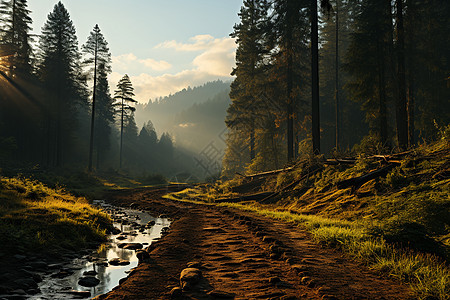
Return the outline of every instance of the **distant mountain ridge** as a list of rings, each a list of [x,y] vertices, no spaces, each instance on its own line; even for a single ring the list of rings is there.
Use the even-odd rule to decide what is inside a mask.
[[[140,128],[144,122],[151,120],[159,136],[163,132],[169,132],[174,138],[176,145],[184,147],[192,151],[199,152],[205,146],[213,140],[217,139],[218,135],[226,129],[224,121],[226,115],[226,111],[231,101],[229,97],[230,86],[231,82],[225,82],[219,80],[208,82],[201,86],[192,88],[188,87],[172,95],[153,100],[146,104],[138,104],[136,107],[136,122]],[[221,141],[216,141],[217,146],[222,151],[226,144],[219,145]]]
[[[138,104],[136,107],[137,111],[136,116],[136,120],[138,124],[142,124],[147,121],[147,117],[158,118],[157,114],[175,114],[187,109],[193,105],[205,102],[211,99],[219,93],[230,89],[230,81],[225,82],[220,80],[205,83],[201,86],[184,88],[184,89],[171,95],[154,99],[145,104]],[[157,120],[151,122],[158,123]]]

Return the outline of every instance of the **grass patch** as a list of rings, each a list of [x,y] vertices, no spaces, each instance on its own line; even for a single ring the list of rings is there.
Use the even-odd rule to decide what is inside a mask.
[[[86,198],[74,196],[61,188],[49,188],[40,182],[20,177],[12,178],[0,177],[0,234],[3,244],[2,251],[7,254],[16,253],[25,253],[29,251],[38,251],[42,253],[52,253],[67,249],[76,250],[87,246],[93,243],[106,241],[106,231],[112,228],[112,222],[108,215],[100,210],[91,206]]]
[[[316,241],[327,246],[339,248],[348,254],[367,264],[371,268],[389,276],[393,276],[409,284],[420,300],[429,297],[435,297],[439,299],[449,299],[450,291],[450,271],[444,262],[435,256],[399,249],[388,243],[382,238],[373,237],[367,224],[323,217],[312,215],[302,215],[294,214],[284,211],[277,211],[260,207],[256,204],[237,204],[225,203],[219,205],[249,211],[273,218],[293,223],[309,231]]]

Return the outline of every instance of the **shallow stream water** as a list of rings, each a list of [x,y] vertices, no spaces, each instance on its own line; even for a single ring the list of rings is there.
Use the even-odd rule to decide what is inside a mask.
[[[133,209],[125,209],[111,206],[102,201],[97,200],[93,204],[103,207],[104,210],[108,212],[115,221],[114,226],[122,231],[122,234],[110,235],[108,242],[92,253],[63,264],[53,271],[43,276],[43,281],[38,285],[42,292],[29,298],[38,300],[51,299],[80,299],[80,295],[75,295],[71,292],[78,291],[90,291],[90,298],[110,291],[119,284],[119,280],[126,277],[129,272],[138,265],[138,260],[135,254],[135,250],[130,250],[117,247],[122,243],[139,243],[143,244],[143,249],[147,247],[154,241],[160,238],[162,229],[170,225],[170,221],[165,218],[156,218],[145,212]],[[79,279],[84,276],[83,274],[89,271],[94,271],[98,274],[94,276],[101,281],[97,286],[91,288],[82,286],[78,284]],[[119,258],[131,262],[127,265],[121,266],[113,266],[105,263],[114,258]],[[146,224],[151,221],[155,221],[155,225],[145,229],[143,232],[139,232],[139,227]],[[62,271],[67,271],[72,274],[63,278],[55,278],[55,275]],[[127,239],[117,240],[118,236],[125,236]]]

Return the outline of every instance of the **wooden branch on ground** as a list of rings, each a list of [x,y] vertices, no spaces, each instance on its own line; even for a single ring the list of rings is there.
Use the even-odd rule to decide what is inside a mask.
[[[351,165],[356,163],[356,160],[354,159],[326,159],[324,162],[325,165],[332,165],[347,164]]]
[[[249,175],[245,175],[245,178],[252,178],[264,176],[272,175],[287,171],[292,171],[294,168],[294,166],[293,166],[285,168],[276,170],[275,170],[263,172]]]
[[[273,193],[271,192],[261,192],[263,193],[258,193],[250,195],[248,195],[232,198],[223,198],[215,200],[215,203],[220,203],[229,202],[233,203],[238,202],[255,200],[256,201],[266,198],[269,195]]]
[[[390,163],[390,164],[380,169],[376,170],[364,175],[352,178],[338,182],[337,185],[338,189],[344,189],[350,187],[356,189],[363,185],[365,183],[371,180],[380,177],[385,176],[397,165],[393,163]]]
[[[315,174],[323,169],[323,167],[317,167],[310,171],[299,179],[293,182],[280,190],[280,191],[272,193],[266,197],[267,198],[262,199],[260,203],[264,203],[269,200],[287,190],[295,186],[305,179]]]

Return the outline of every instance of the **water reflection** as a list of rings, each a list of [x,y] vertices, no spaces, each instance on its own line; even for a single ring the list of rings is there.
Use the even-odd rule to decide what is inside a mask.
[[[161,229],[170,225],[169,219],[155,218],[147,213],[136,210],[116,208],[99,201],[95,203],[101,205],[112,217],[115,221],[114,226],[121,229],[122,233],[118,235],[111,235],[108,243],[104,245],[90,255],[74,260],[68,265],[64,266],[74,271],[72,275],[63,279],[53,278],[49,274],[40,285],[41,293],[30,298],[31,299],[77,299],[72,295],[66,293],[71,290],[82,291],[87,291],[91,292],[91,297],[106,293],[119,284],[119,280],[127,276],[131,269],[137,266],[138,260],[134,250],[123,249],[118,246],[122,243],[141,243],[145,249],[152,241],[161,237]],[[95,277],[100,280],[100,284],[92,288],[80,286],[77,281],[89,271],[96,271]],[[115,258],[118,258],[129,261],[129,265],[115,266],[104,264],[108,261]],[[156,224],[146,229],[142,233],[143,226],[152,221]],[[116,239],[120,236],[126,237],[124,239]]]

